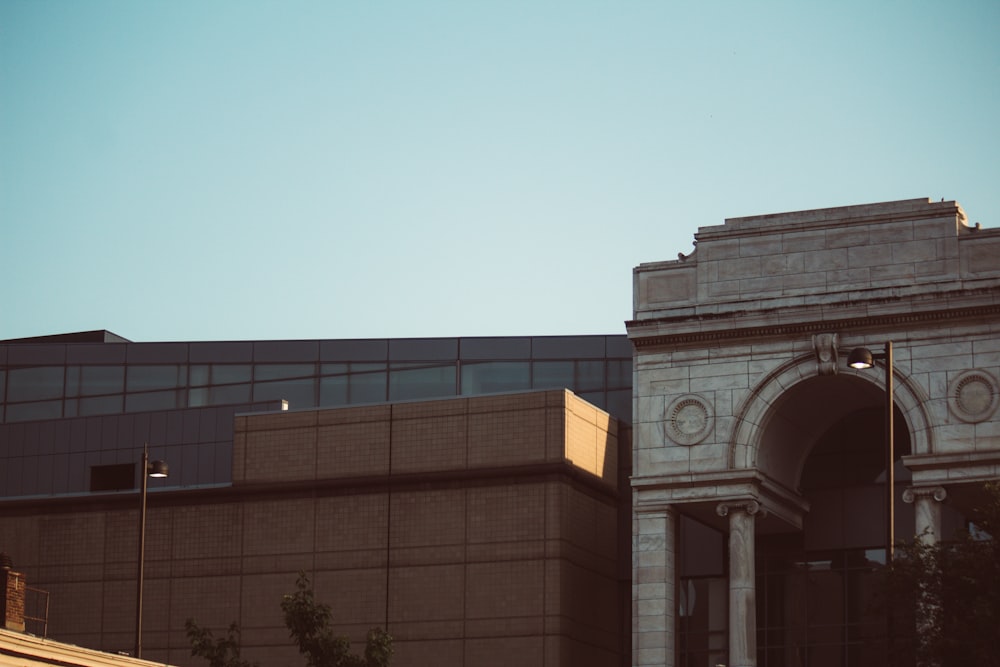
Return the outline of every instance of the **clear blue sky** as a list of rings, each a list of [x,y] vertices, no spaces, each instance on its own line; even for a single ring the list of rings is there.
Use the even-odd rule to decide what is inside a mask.
[[[1000,1],[915,2],[451,1],[201,1],[3,0],[0,4],[0,339],[105,328],[137,341],[620,333],[631,314],[631,268],[689,251],[696,228],[739,216],[921,197],[960,201],[972,221],[1000,227]]]

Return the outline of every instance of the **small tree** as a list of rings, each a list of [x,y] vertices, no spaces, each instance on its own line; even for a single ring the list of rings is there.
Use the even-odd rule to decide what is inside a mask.
[[[392,638],[386,631],[378,627],[370,629],[367,635],[364,656],[359,656],[351,652],[349,640],[345,637],[335,636],[330,628],[331,610],[328,604],[317,603],[309,580],[305,574],[300,572],[296,584],[296,592],[284,595],[281,604],[285,623],[302,654],[306,656],[308,667],[388,667],[393,653]],[[230,624],[226,637],[215,639],[210,630],[198,626],[192,618],[185,622],[186,632],[192,646],[192,655],[202,657],[209,661],[210,667],[257,667],[257,663],[250,663],[240,658],[240,627],[234,622]]]
[[[961,531],[953,541],[930,544],[918,539],[901,547],[891,571],[891,591],[915,610],[917,663],[944,667],[976,665],[1000,665],[1000,536],[1000,484],[990,484],[985,487],[985,500],[972,513],[974,529]]]
[[[185,628],[187,636],[191,644],[191,655],[205,658],[209,663],[210,667],[257,667],[257,662],[251,663],[240,658],[240,642],[241,632],[239,626],[234,622],[229,626],[226,636],[215,639],[211,630],[198,626],[192,618],[185,620]]]
[[[334,635],[330,627],[331,609],[328,605],[316,602],[313,589],[307,576],[300,571],[296,584],[297,589],[294,593],[285,595],[281,603],[286,625],[289,629],[291,638],[298,644],[300,652],[306,656],[308,667],[387,667],[393,654],[392,637],[380,627],[369,629],[363,658],[350,651],[350,641],[345,637]]]

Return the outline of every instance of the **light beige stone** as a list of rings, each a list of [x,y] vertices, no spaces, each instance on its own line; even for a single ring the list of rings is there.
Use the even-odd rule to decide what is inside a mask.
[[[733,507],[760,507],[759,515],[736,509],[715,526],[729,533],[729,665],[752,665],[755,660],[753,548],[755,525],[784,523],[783,531],[800,530],[810,505],[798,493],[800,471],[814,443],[839,420],[861,409],[879,410],[884,404],[884,375],[880,368],[861,372],[845,367],[849,350],[863,345],[879,353],[887,341],[894,341],[894,398],[908,433],[912,452],[903,458],[917,488],[973,483],[1000,476],[1000,417],[992,413],[971,424],[958,419],[949,405],[954,379],[971,370],[1000,376],[1000,230],[968,227],[964,212],[955,202],[913,200],[726,219],[725,224],[698,228],[697,252],[683,261],[683,270],[695,276],[692,301],[676,304],[647,300],[637,293],[628,332],[636,347],[635,374],[638,393],[633,449],[634,513],[668,505],[706,521],[705,504],[721,500]],[[714,407],[713,424],[709,436],[697,444],[677,445],[668,436],[664,406],[693,393]],[[633,624],[633,664],[672,664],[674,647],[669,637],[657,638],[647,615],[660,612],[658,604],[647,603],[661,591],[639,587],[634,592],[642,597],[643,622]],[[822,378],[813,336],[837,333],[837,371]],[[990,383],[982,382],[966,392],[970,414],[985,414]],[[917,500],[917,527],[937,530],[940,513],[923,498]],[[636,277],[666,275],[682,266],[677,261],[636,266]],[[632,576],[645,578],[640,563],[659,568],[671,558],[656,559],[647,542]],[[676,610],[664,607],[665,620]]]

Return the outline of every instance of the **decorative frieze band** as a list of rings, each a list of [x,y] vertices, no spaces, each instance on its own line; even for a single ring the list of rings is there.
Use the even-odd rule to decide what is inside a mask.
[[[911,326],[921,322],[931,322],[981,318],[1000,314],[1000,304],[970,308],[913,312],[879,316],[870,316],[833,321],[816,321],[743,328],[733,327],[733,313],[699,315],[698,319],[705,322],[718,318],[723,327],[715,330],[677,334],[643,335],[641,328],[682,322],[692,318],[687,316],[626,321],[626,325],[632,344],[637,348],[749,338],[760,338],[770,336],[788,336],[805,334],[822,333],[834,327],[842,330],[846,329],[867,330],[878,327],[906,325]],[[868,303],[876,304],[877,300]]]

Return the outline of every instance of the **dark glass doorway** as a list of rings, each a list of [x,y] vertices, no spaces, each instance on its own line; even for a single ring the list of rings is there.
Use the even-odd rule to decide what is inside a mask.
[[[901,630],[911,626],[905,609],[893,609],[894,624],[888,622],[885,592],[885,472],[883,434],[883,410],[873,406],[846,414],[826,431],[814,444],[800,474],[800,491],[811,503],[801,532],[757,536],[757,590],[758,663],[759,667],[880,667],[890,663],[890,646],[897,665],[913,664],[906,652],[912,644]],[[898,459],[910,453],[910,439],[901,414],[896,415],[896,534],[907,537],[913,528],[912,508],[902,503],[900,496],[911,477]],[[893,642],[886,641],[891,626]]]

